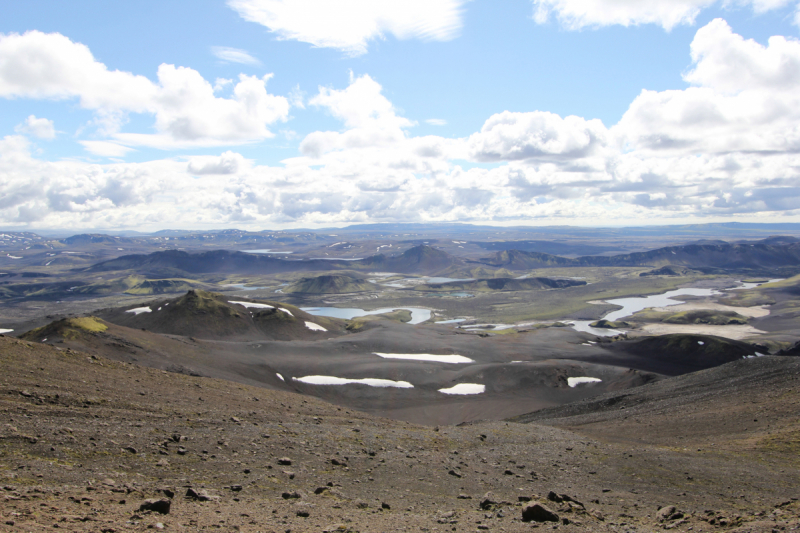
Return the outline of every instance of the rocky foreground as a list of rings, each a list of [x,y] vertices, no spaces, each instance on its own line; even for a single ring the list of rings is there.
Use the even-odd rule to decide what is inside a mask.
[[[3,415],[0,430],[0,528],[4,531],[82,531],[105,532],[149,530],[186,531],[525,531],[542,528],[570,531],[791,531],[800,528],[800,423],[790,415],[772,419],[781,428],[753,425],[746,439],[724,438],[725,412],[719,413],[720,445],[694,436],[695,424],[683,431],[670,410],[669,438],[647,439],[648,432],[659,436],[659,414],[650,412],[648,431],[630,432],[632,422],[625,417],[608,418],[596,434],[541,425],[506,422],[478,423],[456,427],[426,427],[374,417],[303,396],[136,366],[3,336],[0,340],[0,409]],[[789,383],[777,396],[739,397],[740,407],[765,410],[797,404],[797,358],[784,358]],[[780,428],[780,440],[769,438]]]

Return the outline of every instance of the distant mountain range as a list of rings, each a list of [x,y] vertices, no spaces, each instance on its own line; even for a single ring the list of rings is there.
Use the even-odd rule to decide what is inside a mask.
[[[223,273],[264,274],[299,271],[362,270],[425,275],[441,274],[459,268],[481,266],[514,271],[563,267],[655,267],[676,266],[708,272],[789,269],[800,270],[800,240],[790,237],[772,237],[758,242],[733,244],[722,241],[705,242],[661,248],[649,251],[611,256],[589,256],[569,258],[537,252],[514,250],[503,250],[483,259],[467,260],[426,245],[416,246],[394,257],[380,254],[354,261],[309,259],[297,260],[254,254],[219,250],[199,253],[191,253],[174,250],[123,256],[96,264],[86,270],[93,272],[131,270],[146,272],[151,276],[174,277],[189,274]]]

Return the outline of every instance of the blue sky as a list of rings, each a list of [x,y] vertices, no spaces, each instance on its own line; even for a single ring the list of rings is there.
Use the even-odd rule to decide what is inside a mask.
[[[444,0],[416,1],[319,0],[142,1],[134,3],[73,0],[4,2],[0,27],[0,223],[6,229],[64,227],[105,228],[312,227],[367,222],[458,221],[503,224],[610,224],[737,220],[800,221],[800,101],[800,51],[797,2],[786,0],[744,0],[725,4],[708,0],[524,0],[503,2]]]

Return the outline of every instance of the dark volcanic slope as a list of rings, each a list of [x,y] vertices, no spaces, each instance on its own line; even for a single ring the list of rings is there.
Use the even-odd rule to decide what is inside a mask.
[[[320,271],[350,267],[350,262],[344,261],[309,260],[287,260],[264,255],[220,250],[198,253],[191,253],[175,250],[168,250],[145,254],[127,255],[93,265],[87,271],[94,272],[133,270],[141,272],[172,274],[177,271],[186,274],[227,273],[246,274],[264,274],[315,270]]]
[[[541,277],[520,279],[506,278],[493,278],[433,284],[426,284],[415,287],[416,290],[446,291],[473,290],[512,291],[539,290],[552,289],[586,285],[585,281],[572,280],[568,279],[553,279]]]
[[[307,259],[299,260],[276,258],[259,254],[253,254],[220,250],[198,253],[191,253],[175,250],[162,251],[149,254],[127,255],[93,265],[87,271],[98,272],[127,270],[172,276],[178,273],[187,274],[229,273],[246,274],[265,274],[301,271],[322,271],[351,269],[362,270],[379,270],[402,273],[435,274],[457,264],[461,264],[463,260],[431,247],[422,245],[410,249],[399,255],[388,257],[382,254],[355,261]]]
[[[797,415],[800,410],[800,357],[765,356],[751,359],[741,359],[721,366],[652,383],[638,388],[606,394],[569,405],[541,410],[513,418],[518,422],[534,422],[578,429],[590,435],[660,444],[666,446],[686,446],[698,441],[708,446],[734,446],[737,442],[756,452],[783,450],[796,454],[800,449],[800,420]],[[712,454],[713,448],[705,451]]]
[[[755,355],[757,348],[744,342],[709,335],[689,334],[668,334],[654,337],[643,337],[611,343],[600,344],[609,351],[609,356],[598,358],[607,364],[615,364],[668,375],[678,375],[713,367]]]
[[[266,301],[253,301],[246,298],[234,297],[203,291],[188,291],[186,295],[179,298],[158,301],[139,306],[133,306],[129,309],[109,309],[98,311],[96,315],[106,321],[131,328],[142,328],[154,332],[206,339],[281,340],[300,340],[323,339],[344,333],[344,323],[340,320],[312,316],[296,307],[278,302]],[[311,330],[305,322],[317,324],[328,331]],[[137,313],[130,311],[137,308],[146,311]]]
[[[669,413],[681,424],[667,424],[668,418],[623,421],[617,416],[604,425],[605,439],[546,426],[497,422],[434,428],[376,418],[294,394],[144,368],[0,336],[0,362],[5,374],[0,386],[0,471],[3,477],[2,531],[257,531],[489,531],[524,532],[556,525],[522,522],[523,499],[546,506],[559,515],[558,530],[612,532],[661,530],[665,525],[676,531],[707,531],[723,524],[723,531],[760,533],[795,530],[800,522],[797,441],[785,441],[787,428],[769,410],[797,401],[797,380],[785,370],[764,384],[779,387],[777,376],[788,376],[781,398],[766,387],[744,389],[753,395],[726,395],[725,413],[740,407],[748,417],[770,422],[748,425],[748,440],[742,441],[722,416],[708,417],[704,426],[691,423],[705,397]],[[628,441],[634,423],[650,432],[669,436],[669,447]],[[695,429],[707,433],[713,428],[716,446],[698,445]],[[159,500],[167,515],[141,507],[149,499]],[[676,506],[675,517],[658,519],[662,506]]]

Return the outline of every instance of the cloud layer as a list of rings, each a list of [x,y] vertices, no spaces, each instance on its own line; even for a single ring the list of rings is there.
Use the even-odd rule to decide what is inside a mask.
[[[157,83],[143,76],[108,68],[94,58],[89,48],[62,35],[31,31],[24,34],[0,35],[0,97],[61,100],[76,99],[83,108],[94,111],[102,133],[124,146],[148,146],[158,148],[172,148],[196,146],[214,146],[261,140],[275,135],[267,127],[288,118],[289,104],[287,98],[268,94],[266,86],[271,74],[261,77],[240,75],[229,98],[217,97],[211,84],[193,69],[163,64],[157,69]],[[128,113],[144,113],[154,115],[156,134],[125,133],[120,130]],[[99,155],[109,152],[107,143]]]
[[[554,17],[563,26],[569,29],[577,29],[615,25],[630,26],[645,24],[656,24],[668,31],[678,25],[693,24],[701,11],[715,5],[726,7],[741,6],[750,6],[756,14],[780,8],[797,2],[793,0],[637,0],[630,1],[622,0],[533,0],[534,10],[534,18],[536,22],[542,24]],[[798,22],[800,22],[800,11],[798,11]]]
[[[690,86],[684,90],[641,91],[619,122],[609,128],[598,120],[539,111],[504,111],[488,117],[480,130],[461,138],[413,135],[417,122],[403,115],[386,96],[380,83],[368,75],[352,76],[346,88],[321,87],[306,102],[308,113],[328,113],[341,127],[307,134],[299,143],[299,154],[274,166],[258,165],[231,149],[216,155],[133,163],[95,164],[73,161],[49,162],[36,158],[35,138],[46,138],[54,129],[51,122],[31,115],[15,134],[0,139],[0,180],[4,184],[0,215],[5,224],[32,227],[78,227],[323,226],[361,222],[438,221],[623,224],[638,221],[684,222],[690,219],[799,217],[800,208],[800,41],[773,36],[766,46],[741,37],[719,18],[698,30],[691,46],[692,67],[683,75]],[[94,60],[89,50],[58,35],[30,34],[0,38],[0,95],[9,98],[73,99],[111,121],[118,112],[152,113],[158,134],[127,134],[110,129],[107,139],[82,141],[91,152],[120,158],[132,147],[162,139],[166,143],[240,142],[269,136],[268,125],[287,118],[287,99],[266,93],[265,79],[241,76],[229,98],[215,97],[211,85],[193,71],[162,64],[157,83],[130,73],[112,71]],[[129,102],[113,95],[114,89],[130,93],[129,83],[138,89]],[[26,64],[15,65],[17,52],[25,52]]]
[[[260,24],[268,28],[281,39],[305,42],[317,47],[334,48],[352,55],[366,54],[370,41],[391,35],[398,39],[417,39],[446,41],[457,37],[462,25],[461,7],[465,0],[229,0],[227,4],[246,20]]]

